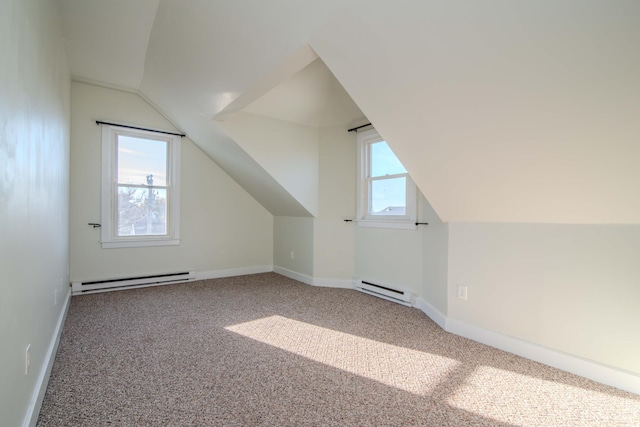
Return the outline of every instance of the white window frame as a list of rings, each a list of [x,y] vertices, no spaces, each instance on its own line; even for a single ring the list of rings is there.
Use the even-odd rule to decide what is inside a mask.
[[[180,245],[180,147],[181,143],[180,136],[144,130],[133,129],[128,127],[102,124],[102,178],[101,201],[101,242],[102,248],[121,248]],[[168,175],[166,184],[167,192],[167,235],[156,235],[118,236],[116,231],[117,217],[117,199],[118,195],[116,170],[117,166],[117,139],[118,135],[165,141],[168,143]]]
[[[371,182],[376,179],[371,177],[371,145],[376,142],[385,141],[375,129],[366,131],[358,132],[357,140],[358,146],[358,170],[357,193],[358,197],[357,210],[357,226],[385,228],[408,229],[416,229],[417,207],[417,190],[415,184],[408,173],[389,176],[381,179],[388,179],[402,177],[406,177],[406,206],[405,215],[371,215]]]

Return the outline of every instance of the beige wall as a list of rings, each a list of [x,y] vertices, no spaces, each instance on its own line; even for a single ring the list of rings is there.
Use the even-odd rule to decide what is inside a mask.
[[[418,198],[419,216],[422,221],[430,222],[432,228],[421,226],[414,230],[398,230],[361,227],[343,220],[355,218],[356,204],[357,136],[353,133],[348,133],[344,126],[318,128],[319,152],[317,169],[319,173],[318,214],[316,218],[275,217],[274,236],[274,265],[308,276],[320,284],[348,286],[355,277],[406,289],[423,298],[443,313],[446,313],[447,229],[421,194]],[[290,250],[295,250],[295,260],[290,259]],[[298,259],[302,247],[304,258]]]
[[[640,300],[640,264],[637,257],[640,252],[640,226],[464,223],[450,223],[448,314],[450,318],[598,362],[640,374],[640,336],[638,329],[640,314],[637,305]],[[468,286],[468,298],[466,302],[456,298],[457,284]]]
[[[274,216],[274,224],[273,229],[274,237],[273,262],[274,266],[283,268],[290,271],[309,277],[313,277],[313,259],[314,255],[313,246],[313,219],[306,217],[292,217]]]
[[[246,112],[238,112],[218,124],[258,163],[309,212],[310,216],[316,216],[318,212],[318,132],[317,128],[284,121]]]
[[[423,199],[419,208],[421,215],[421,221],[428,222],[428,226],[424,226],[422,233],[423,274],[422,283],[418,295],[420,297],[443,315],[447,316],[447,309],[448,301],[447,297],[448,291],[448,257],[449,225],[442,222],[429,203]]]
[[[69,294],[67,268],[68,264],[69,106],[69,74],[56,2],[29,0],[0,1],[0,55],[2,62],[0,69],[0,188],[0,271],[2,278],[0,305],[0,425],[17,426],[30,421],[28,416],[33,410],[42,381],[47,382],[47,361],[56,337],[55,330]],[[31,364],[29,373],[25,375],[25,348],[31,344]]]
[[[419,294],[422,287],[423,266],[422,235],[425,231],[422,226],[414,230],[373,228],[365,227],[356,227],[356,276],[361,279],[383,285],[405,289],[410,291],[414,294]]]
[[[174,129],[172,125],[146,102],[136,94],[75,82],[72,86],[71,185],[70,239],[71,245],[71,280],[79,281],[188,270],[203,272],[236,268],[272,265],[273,232],[271,215],[205,155],[187,138],[182,138],[181,185],[181,244],[177,246],[142,248],[101,249],[100,231],[87,226],[88,222],[100,222],[101,134],[95,120],[113,121],[154,128]]]
[[[355,225],[343,220],[355,217],[355,210],[356,172],[354,167],[356,160],[356,148],[354,134],[346,132],[344,126],[319,128],[319,213],[314,222],[314,276],[319,279],[353,280],[355,273]]]
[[[349,286],[354,277],[407,289],[418,295],[433,299],[433,304],[446,314],[446,233],[439,232],[437,240],[426,237],[436,235],[423,226],[413,230],[397,230],[361,227],[343,220],[355,218],[356,204],[356,179],[357,139],[355,133],[348,133],[344,126],[319,128],[319,153],[317,169],[319,173],[318,214],[316,218],[274,217],[274,265],[307,276],[320,284]],[[420,218],[426,221],[440,221],[426,200],[420,194],[419,199]],[[423,262],[428,250],[432,269],[427,274],[423,270]],[[290,250],[294,250],[294,260],[290,259]],[[429,283],[424,284],[426,276]]]

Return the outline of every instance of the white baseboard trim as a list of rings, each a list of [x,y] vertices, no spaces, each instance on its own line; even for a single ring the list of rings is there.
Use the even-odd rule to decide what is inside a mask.
[[[426,315],[443,329],[446,330],[446,324],[447,318],[438,310],[430,304],[421,298],[416,298],[414,306],[425,313]]]
[[[269,265],[264,265],[262,266],[242,267],[236,268],[226,269],[207,271],[197,271],[195,274],[195,280],[203,280],[220,278],[262,273],[270,272],[274,271],[273,266]]]
[[[313,286],[334,288],[351,289],[355,288],[353,280],[344,279],[316,278],[303,274],[278,266],[273,266],[273,271],[284,276]]]
[[[36,425],[47,387],[57,351],[63,327],[69,307],[71,298],[71,288],[68,288],[68,292],[64,299],[63,306],[61,311],[42,365],[39,373],[25,417],[23,421],[23,427],[33,427]]]
[[[446,331],[540,363],[590,379],[594,381],[640,395],[640,375],[632,372],[623,370],[577,356],[565,353],[520,339],[489,330],[447,317],[425,301],[420,298],[416,300],[415,307],[419,309]]]
[[[354,280],[343,279],[321,278],[313,278],[313,284],[314,286],[334,288],[349,289],[354,289]]]
[[[273,265],[273,272],[280,274],[284,276],[304,283],[309,285],[313,285],[313,277],[299,273],[279,266]]]

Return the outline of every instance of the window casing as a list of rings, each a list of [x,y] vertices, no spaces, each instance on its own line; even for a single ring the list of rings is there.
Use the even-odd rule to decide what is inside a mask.
[[[180,137],[166,134],[111,125],[102,125],[102,214],[101,243],[103,248],[112,248],[175,245],[180,244],[180,202],[179,185]]]
[[[358,191],[357,222],[360,226],[415,229],[416,215],[416,200],[417,190],[407,171],[381,136],[380,136],[375,129],[358,133]]]

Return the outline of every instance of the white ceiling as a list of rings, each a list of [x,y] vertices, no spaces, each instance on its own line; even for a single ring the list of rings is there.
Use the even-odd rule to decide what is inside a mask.
[[[640,2],[620,0],[601,2],[539,0],[535,2],[443,0],[372,1],[368,0],[282,0],[278,1],[240,0],[60,0],[72,73],[77,78],[138,91],[185,131],[210,156],[273,214],[308,215],[305,209],[220,129],[213,119],[246,107],[255,113],[312,125],[336,124],[342,118],[320,114],[338,82],[389,142],[437,213],[446,221],[483,221],[585,223],[640,223],[640,79]],[[347,106],[345,117],[356,111]]]

